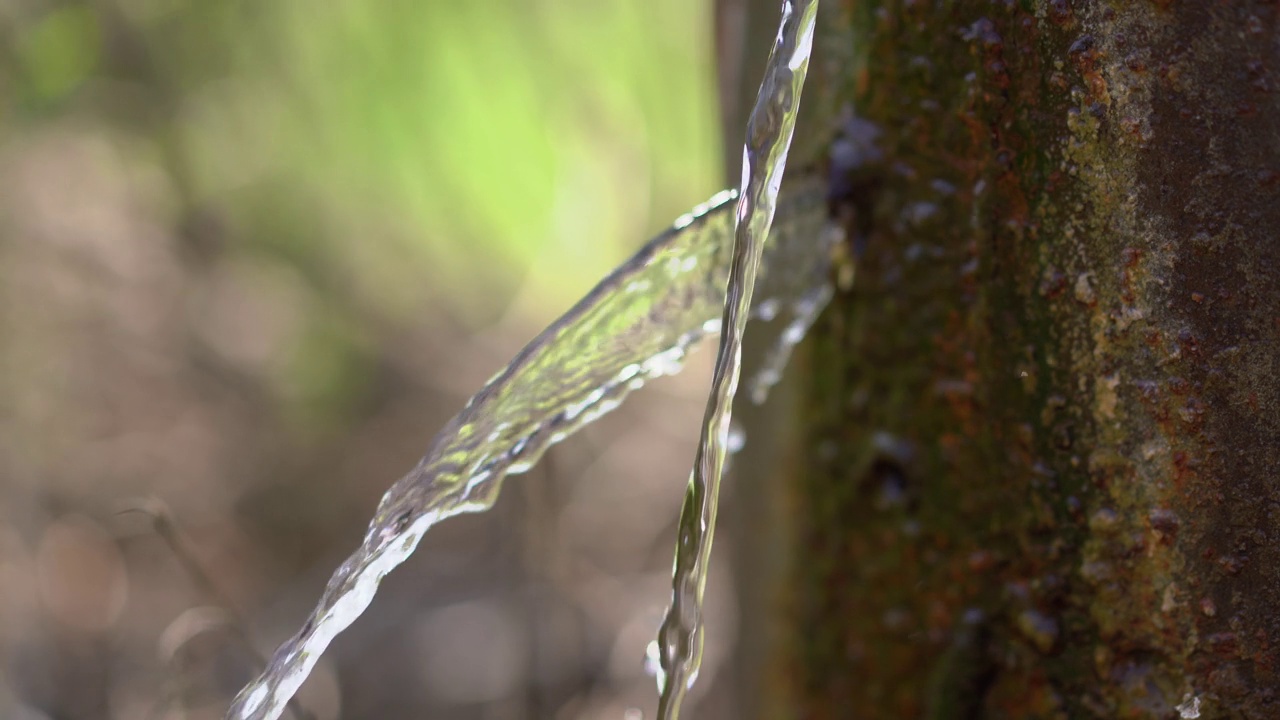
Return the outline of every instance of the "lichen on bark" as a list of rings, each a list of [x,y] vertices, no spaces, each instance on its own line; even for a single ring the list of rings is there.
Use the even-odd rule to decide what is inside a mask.
[[[848,231],[861,255],[856,287],[838,299],[816,333],[809,407],[809,466],[797,486],[796,558],[787,598],[788,650],[776,669],[788,680],[787,707],[803,718],[1167,718],[1198,700],[1202,718],[1279,717],[1280,552],[1275,541],[1280,491],[1280,107],[1280,8],[1275,3],[851,0],[826,7],[814,70],[810,124],[844,128],[830,155],[862,147],[854,167],[834,164]]]

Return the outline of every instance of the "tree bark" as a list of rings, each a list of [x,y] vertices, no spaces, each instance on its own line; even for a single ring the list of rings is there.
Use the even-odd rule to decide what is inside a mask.
[[[778,706],[801,718],[1280,718],[1280,234],[1280,4],[1258,0],[827,0],[806,105],[808,134],[839,128],[829,149],[835,205],[860,259],[854,289],[838,298],[814,335],[806,418],[807,450],[795,492],[794,563],[786,586],[785,645],[772,674],[783,679]]]

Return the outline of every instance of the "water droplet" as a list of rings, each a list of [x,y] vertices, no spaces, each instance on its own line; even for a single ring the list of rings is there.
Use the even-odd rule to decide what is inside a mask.
[[[937,193],[942,196],[947,197],[954,195],[957,190],[956,186],[949,182],[939,178],[930,181],[930,187]]]
[[[959,31],[963,40],[981,45],[985,48],[992,51],[1000,49],[1003,45],[1002,37],[995,31],[994,23],[989,18],[980,18],[971,25]]]
[[[728,454],[735,454],[741,451],[745,447],[746,437],[745,431],[737,424],[731,426],[727,439],[726,447]]]
[[[790,308],[793,318],[782,331],[774,345],[767,353],[763,365],[748,382],[750,397],[753,403],[759,405],[764,403],[770,390],[781,380],[783,370],[795,348],[803,339],[833,295],[833,288],[824,284],[795,302]]]
[[[649,642],[646,648],[643,663],[645,674],[654,679],[659,693],[662,693],[666,683],[666,676],[662,666],[660,646],[656,639]]]
[[[903,218],[909,226],[917,229],[923,226],[932,218],[938,215],[940,211],[938,205],[934,203],[921,201],[908,204],[903,212]]]
[[[1179,713],[1180,718],[1184,720],[1193,720],[1200,717],[1201,713],[1201,702],[1200,698],[1192,693],[1185,694],[1181,703],[1176,708]]]

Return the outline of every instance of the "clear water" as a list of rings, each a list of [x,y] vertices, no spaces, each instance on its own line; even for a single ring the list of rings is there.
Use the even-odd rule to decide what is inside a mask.
[[[724,307],[720,345],[699,445],[679,524],[673,583],[673,599],[658,636],[660,698],[658,716],[660,720],[678,719],[683,698],[697,677],[704,645],[702,606],[718,506],[719,489],[729,442],[732,402],[737,390],[741,365],[741,346],[758,270],[774,215],[808,66],[816,20],[817,0],[783,0],[780,28],[766,67],[758,98],[748,120],[743,162],[743,178],[735,215],[735,237]],[[799,313],[800,332],[810,322],[813,311]],[[767,376],[759,387],[763,392],[774,378]]]
[[[412,554],[423,534],[434,524],[451,516],[488,509],[496,500],[504,475],[529,470],[550,444],[557,442],[611,409],[648,379],[677,372],[687,351],[702,338],[719,330],[731,269],[737,261],[734,239],[736,191],[724,191],[680,219],[607,277],[567,313],[536,337],[439,432],[423,460],[385,493],[360,546],[333,574],[318,604],[300,631],[278,649],[262,675],[240,692],[227,717],[247,720],[278,717],[335,635],[350,625],[369,605],[383,577]],[[785,191],[759,283],[757,314],[809,317],[816,299],[825,297],[831,249],[822,242],[826,216],[824,189],[817,181],[798,177]]]

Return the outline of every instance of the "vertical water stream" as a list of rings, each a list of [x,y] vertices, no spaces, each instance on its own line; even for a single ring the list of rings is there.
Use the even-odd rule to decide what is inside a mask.
[[[810,57],[817,12],[817,0],[783,0],[780,28],[767,63],[758,98],[748,119],[744,149],[742,182],[735,215],[735,236],[723,314],[721,338],[699,446],[680,518],[673,581],[673,599],[658,636],[658,649],[661,666],[659,720],[678,719],[682,700],[697,676],[704,644],[702,605],[718,507],[719,484],[725,466],[733,399],[736,394],[741,366],[741,346],[758,270],[774,215]]]

